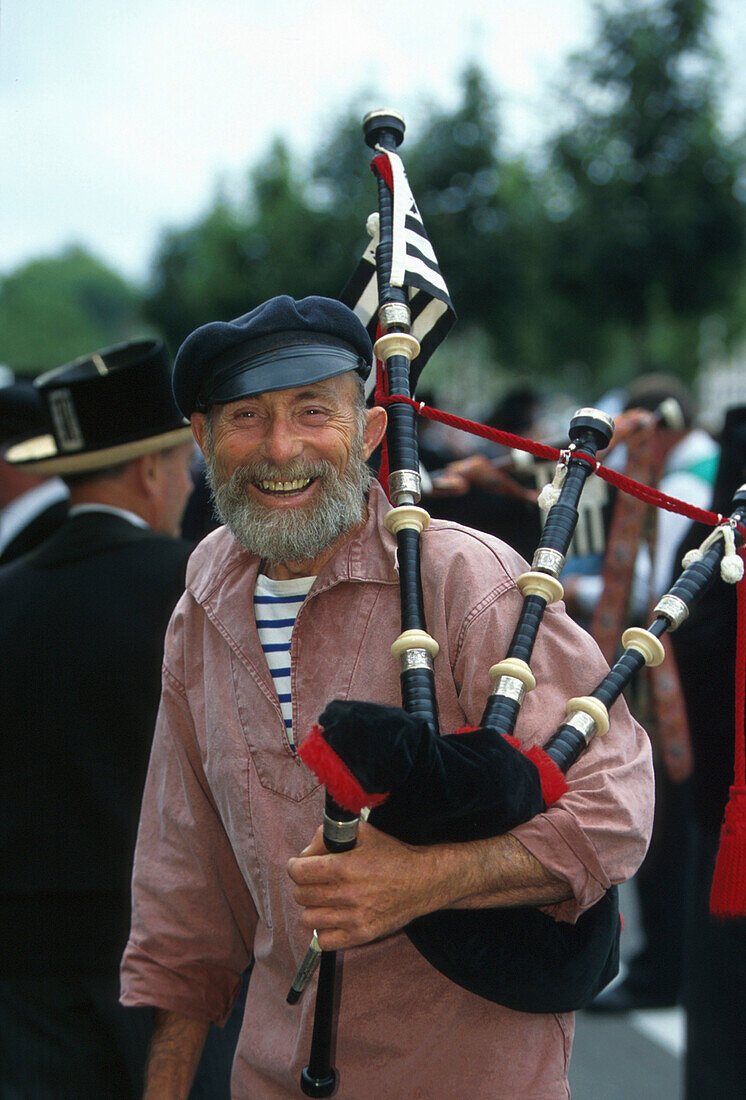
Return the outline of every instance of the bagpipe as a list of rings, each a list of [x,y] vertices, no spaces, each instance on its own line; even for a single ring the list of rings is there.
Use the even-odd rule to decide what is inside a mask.
[[[713,540],[657,605],[649,628],[630,627],[623,636],[624,653],[588,695],[569,700],[566,719],[545,745],[524,751],[513,733],[524,696],[536,686],[529,662],[545,609],[564,595],[559,579],[577,522],[579,498],[588,476],[597,469],[596,453],[610,444],[614,422],[598,409],[580,409],[571,420],[568,445],[561,454],[554,485],[556,490],[530,570],[517,579],[524,601],[507,654],[490,669],[491,690],[479,727],[440,734],[434,672],[439,645],[426,629],[418,543],[431,518],[419,504],[421,492],[413,389],[428,346],[415,335],[435,299],[429,318],[444,327],[453,319],[450,303],[397,154],[404,132],[404,121],[392,110],[367,114],[363,126],[366,143],[375,151],[372,167],[378,181],[379,225],[373,226],[377,299],[375,356],[385,366],[384,389],[389,418],[386,440],[389,496],[393,505],[384,522],[397,543],[402,631],[390,649],[400,666],[402,709],[355,701],[330,702],[298,753],[326,788],[323,837],[330,852],[354,847],[358,821],[368,811],[371,825],[410,845],[473,841],[502,834],[551,807],[567,789],[565,773],[609,723],[608,710],[639,669],[663,660],[662,633],[677,626],[711,583],[728,546],[742,542],[741,522],[746,514],[746,485],[735,495],[733,515],[723,525],[731,535]],[[621,922],[615,885],[573,923],[558,921],[537,907],[438,910],[413,921],[403,930],[423,957],[455,983],[486,999],[520,1011],[546,1013],[568,1012],[587,1004],[618,972]],[[336,953],[320,951],[315,935],[287,998],[294,1004],[321,958],[310,1059],[301,1076],[301,1089],[308,1096],[330,1096],[336,1084],[332,1047]]]

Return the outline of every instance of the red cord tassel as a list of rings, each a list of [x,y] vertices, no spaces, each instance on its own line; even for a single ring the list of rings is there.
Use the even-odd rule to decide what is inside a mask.
[[[744,738],[744,718],[746,698],[746,579],[737,584],[737,619],[735,705],[735,752],[734,783],[731,787],[722,826],[710,897],[710,912],[717,917],[746,917],[746,742]],[[741,546],[739,553],[746,563],[746,550]]]
[[[734,786],[730,788],[729,802],[726,807],[710,896],[710,912],[718,917],[746,917],[746,786]]]

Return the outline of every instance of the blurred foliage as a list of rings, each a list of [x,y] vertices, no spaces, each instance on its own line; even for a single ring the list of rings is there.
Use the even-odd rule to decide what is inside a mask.
[[[67,362],[94,349],[123,340],[144,331],[140,293],[123,279],[82,248],[71,247],[56,257],[31,261],[0,280],[0,359],[17,374],[32,376]]]
[[[719,114],[720,70],[707,33],[711,14],[707,0],[613,0],[597,7],[593,46],[570,60],[564,121],[539,160],[505,152],[501,138],[499,100],[485,73],[471,64],[462,75],[460,102],[450,111],[432,105],[420,133],[408,132],[401,154],[461,323],[436,355],[424,381],[452,399],[445,378],[466,362],[490,373],[483,390],[491,395],[527,378],[588,397],[648,369],[665,369],[691,380],[704,358],[721,357],[746,328],[745,234],[746,148],[721,132]],[[24,267],[0,284],[0,357],[20,370],[64,361],[73,342],[76,353],[126,334],[138,313],[165,336],[173,351],[191,330],[209,320],[235,318],[275,293],[339,295],[366,244],[365,221],[377,200],[360,127],[364,106],[360,96],[327,125],[328,138],[308,166],[300,165],[279,138],[247,175],[244,193],[233,199],[217,193],[208,212],[192,225],[164,230],[140,302],[132,289],[79,251]]]
[[[707,0],[672,0],[648,5],[629,1],[599,11],[599,33],[594,47],[572,61],[572,84],[575,107],[572,125],[554,139],[545,183],[547,213],[555,222],[547,274],[552,293],[561,304],[554,344],[564,357],[588,361],[597,379],[611,385],[646,370],[669,369],[691,379],[699,366],[698,323],[710,313],[731,311],[743,273],[745,220],[738,182],[744,166],[742,149],[724,138],[718,124],[717,67],[707,30],[711,10]]]

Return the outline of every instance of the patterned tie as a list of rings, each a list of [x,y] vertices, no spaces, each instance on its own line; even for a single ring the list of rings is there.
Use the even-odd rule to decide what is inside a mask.
[[[619,493],[612,516],[603,568],[603,591],[592,618],[590,630],[608,662],[612,663],[618,650],[620,636],[626,624],[628,603],[632,585],[635,561],[640,543],[644,538],[649,542],[652,562],[655,548],[655,516],[645,503],[625,493]],[[680,783],[692,773],[693,761],[687,716],[678,671],[670,643],[665,636],[661,638],[667,655],[662,665],[644,670],[650,714],[651,736],[670,779]],[[649,486],[658,487],[667,451],[659,430],[652,426],[636,433],[634,446],[629,447],[626,475]],[[652,607],[661,594],[655,594],[651,602]]]

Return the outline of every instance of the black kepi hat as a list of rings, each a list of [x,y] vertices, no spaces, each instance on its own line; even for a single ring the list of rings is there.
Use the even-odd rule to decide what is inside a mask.
[[[353,370],[365,381],[370,373],[372,349],[367,331],[356,315],[340,301],[319,296],[309,296],[299,301],[282,294],[269,300],[230,322],[216,321],[201,326],[184,341],[175,359],[173,385],[177,403],[186,418],[196,411],[203,412],[215,404],[223,404],[256,394],[307,385]]]
[[[131,341],[103,349],[48,372],[35,380],[34,385],[43,404],[46,430],[4,447],[3,458],[9,463],[39,474],[70,474],[91,472],[124,462],[151,452],[175,446],[192,438],[191,429],[178,410],[172,395],[170,360],[162,342],[150,339]]]
[[[40,395],[30,379],[13,381],[0,387],[0,444],[5,444],[46,431],[46,418],[45,411]]]

